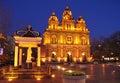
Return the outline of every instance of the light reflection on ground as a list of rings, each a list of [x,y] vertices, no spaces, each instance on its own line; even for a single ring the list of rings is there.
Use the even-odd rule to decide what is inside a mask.
[[[62,68],[64,69],[65,67],[65,70],[73,70],[84,71],[86,74],[86,83],[120,83],[120,68],[119,66],[115,66],[115,64],[77,64],[70,66],[69,64],[63,65],[59,65],[60,68],[61,66],[61,70],[57,68],[59,66],[57,65],[53,64],[55,65],[50,65],[54,67],[53,74],[55,74],[55,77],[53,78],[39,79],[41,80],[37,79],[38,80],[34,79],[16,79],[11,81],[11,83],[19,83],[23,82],[24,83],[24,82],[28,83],[26,82],[31,83],[62,83],[62,75],[64,71],[63,72]],[[8,83],[8,80],[0,80],[0,83]]]

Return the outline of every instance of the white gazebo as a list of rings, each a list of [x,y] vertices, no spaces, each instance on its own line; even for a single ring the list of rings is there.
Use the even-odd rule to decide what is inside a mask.
[[[24,65],[22,63],[22,59],[23,57],[22,56],[23,52],[22,51],[23,49],[21,48],[27,48],[27,58],[25,64],[26,62],[26,68],[32,68],[32,59],[31,61],[32,56],[31,58],[32,50],[31,48],[37,48],[37,67],[40,67],[40,63],[41,49],[40,45],[41,43],[41,39],[43,38],[41,38],[39,33],[35,31],[33,31],[31,26],[29,25],[26,30],[17,31],[15,37],[14,35],[15,42],[15,46],[14,61],[14,67],[18,67]]]

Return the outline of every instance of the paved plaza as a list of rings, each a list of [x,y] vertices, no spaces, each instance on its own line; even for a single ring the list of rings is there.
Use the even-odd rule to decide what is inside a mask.
[[[53,69],[52,73],[56,75],[55,76],[54,78],[48,78],[36,80],[37,79],[15,79],[9,82],[12,83],[62,83],[62,77],[64,71],[66,71],[62,69],[62,68],[66,69],[67,71],[68,69],[73,70],[84,71],[86,74],[86,83],[119,83],[120,81],[120,69],[119,65],[117,65],[113,63],[111,64],[112,63],[109,63],[105,64],[65,64],[63,65],[59,64],[55,65],[57,64],[52,64],[50,65]],[[0,82],[1,83],[7,83],[10,81],[1,79]],[[59,66],[62,67],[61,69],[60,69],[56,68]]]

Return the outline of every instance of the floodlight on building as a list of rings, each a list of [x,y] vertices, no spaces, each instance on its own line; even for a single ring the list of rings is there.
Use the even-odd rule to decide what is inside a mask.
[[[70,73],[74,72],[72,70],[68,70],[69,74]]]
[[[42,79],[38,78],[36,78],[37,81],[38,79],[38,81]]]
[[[50,76],[53,78],[55,78],[55,75],[53,74]]]
[[[46,60],[46,58],[42,58],[42,62],[45,62]]]
[[[74,59],[73,57],[73,61],[76,62],[77,60],[76,56]]]
[[[10,78],[9,77],[8,81],[12,81],[14,79]]]
[[[59,57],[58,56],[57,61],[60,62],[61,58]]]
[[[58,69],[61,69],[61,66],[57,66]]]
[[[66,68],[62,68],[63,72]]]
[[[9,79],[7,80],[10,81],[14,81],[12,80],[18,78],[18,76],[9,76],[5,78]]]

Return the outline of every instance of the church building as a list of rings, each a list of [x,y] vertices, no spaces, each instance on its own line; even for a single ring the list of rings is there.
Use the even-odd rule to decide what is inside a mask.
[[[90,53],[90,40],[89,33],[90,33],[86,25],[85,21],[82,17],[81,15],[78,19],[79,20],[75,20],[73,16],[71,11],[67,5],[64,11],[63,11],[61,23],[58,19],[55,13],[56,12],[52,12],[52,15],[49,17],[48,22],[48,26],[45,31],[43,35],[43,39],[42,53],[41,52],[42,57],[41,57],[43,61],[56,62],[89,62],[91,60]]]

